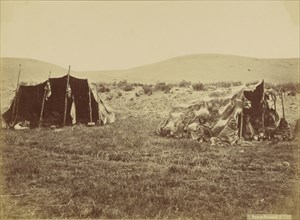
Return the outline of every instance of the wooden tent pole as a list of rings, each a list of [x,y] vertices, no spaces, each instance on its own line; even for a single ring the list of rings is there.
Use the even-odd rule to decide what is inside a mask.
[[[276,106],[276,99],[274,99],[274,110],[277,111]]]
[[[13,126],[17,118],[17,114],[15,117],[16,110],[18,99],[19,83],[20,76],[21,72],[21,64],[19,64],[19,69],[16,88],[15,95],[15,97],[13,105],[13,110],[11,118],[12,119],[11,122],[11,126]]]
[[[100,100],[97,86],[96,89],[97,95],[97,99],[98,113],[98,123],[100,123],[100,115],[99,104]]]
[[[89,93],[88,91],[89,99],[89,108],[90,122],[92,122],[92,113],[91,98],[91,89],[89,85],[89,84],[88,82]]]
[[[265,115],[265,105],[264,100],[262,106],[263,106],[262,113],[262,129],[264,133],[265,130],[265,117],[264,119]]]
[[[272,93],[273,102],[274,106],[274,110],[276,111],[277,110],[276,107],[277,109],[276,105],[276,101],[277,97],[276,99],[276,94]]]
[[[262,104],[262,128],[264,133],[265,131],[264,132],[265,126],[265,121],[264,117],[265,113],[265,109],[266,105],[265,100],[265,93],[264,84],[264,80],[263,82],[263,94],[261,102]]]
[[[41,127],[41,123],[43,118],[43,114],[45,101],[47,94],[49,87],[48,89],[48,85],[50,78],[51,74],[51,70],[50,72],[46,83],[46,87],[44,89],[44,93],[42,103],[40,115],[39,122],[39,127],[38,125],[39,129]]]
[[[99,97],[98,88],[96,88],[97,90],[96,89],[97,95],[97,103],[99,103]]]
[[[244,95],[242,98],[242,110],[240,116],[241,116],[240,121],[240,131],[239,138],[243,137],[242,136],[243,126],[243,116],[244,102]]]
[[[67,103],[68,95],[69,84],[70,70],[71,66],[69,65],[68,73],[67,78],[66,90],[65,97],[64,111],[63,126],[65,126],[66,122],[67,107]]]
[[[283,119],[285,119],[285,115],[284,102],[283,93],[281,90],[281,96],[280,94],[282,105]]]

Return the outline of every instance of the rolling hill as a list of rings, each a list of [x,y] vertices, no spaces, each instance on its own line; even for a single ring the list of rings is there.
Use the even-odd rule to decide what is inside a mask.
[[[175,82],[186,80],[194,82],[200,81],[203,82],[226,81],[239,81],[246,82],[263,79],[266,81],[276,83],[294,81],[299,81],[299,58],[279,59],[262,59],[228,55],[204,54],[197,54],[178,57],[160,62],[123,70],[99,71],[70,71],[74,77],[87,78],[91,81],[117,81],[126,79],[132,82],[154,83],[158,81]],[[37,60],[22,58],[1,58],[1,69],[2,81],[7,83],[11,81],[15,84],[20,63],[22,67],[21,81],[31,82],[38,82],[46,80],[51,69],[52,72],[51,77],[56,77],[61,76],[67,73],[67,69],[61,67],[47,62]]]
[[[51,77],[60,77],[67,74],[67,69],[54,64],[38,60],[23,58],[7,58],[3,57],[1,60],[1,71],[2,81],[6,84],[12,82],[16,84],[19,68],[19,64],[21,64],[21,71],[20,82],[26,82],[28,83],[33,82],[33,83],[45,81],[48,77],[51,69]],[[104,81],[113,80],[109,76],[110,71],[106,71],[102,74],[101,71],[89,72],[80,72],[71,70],[71,75],[81,78],[93,78],[96,82],[104,78]]]
[[[260,79],[265,79],[265,81],[276,83],[292,81],[299,81],[299,59],[260,59],[227,55],[215,55],[203,54],[201,55],[191,55],[174,58],[161,62],[126,70],[124,74],[125,78],[131,81],[138,81],[140,80],[144,82],[151,81],[179,81],[183,80],[207,82],[222,81],[231,81],[229,80],[247,82]]]

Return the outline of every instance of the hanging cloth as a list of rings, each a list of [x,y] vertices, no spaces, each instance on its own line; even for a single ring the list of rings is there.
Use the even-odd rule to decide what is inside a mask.
[[[46,93],[46,100],[48,100],[48,99],[51,95],[52,94],[51,91],[51,86],[49,81],[47,81],[47,83],[45,87]]]
[[[73,102],[72,100],[72,102],[70,114],[72,118],[72,123],[73,125],[76,124],[77,120],[76,122],[76,110],[75,99],[73,95],[72,97]]]
[[[69,83],[67,86],[67,94],[68,98],[71,98],[72,94],[72,91]]]

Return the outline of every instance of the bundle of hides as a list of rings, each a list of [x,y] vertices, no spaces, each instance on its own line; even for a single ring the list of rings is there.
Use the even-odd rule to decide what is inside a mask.
[[[276,129],[274,137],[281,140],[292,140],[293,138],[293,136],[290,124],[285,120],[287,119],[281,118],[278,126]]]
[[[192,104],[187,107],[180,107],[174,108],[160,125],[157,131],[159,135],[178,138],[190,138],[197,141],[202,142],[209,142],[212,135],[210,129],[211,125],[215,123],[216,119],[218,119],[220,113],[219,111],[221,106],[224,106],[224,101],[215,99],[208,101],[203,101]]]

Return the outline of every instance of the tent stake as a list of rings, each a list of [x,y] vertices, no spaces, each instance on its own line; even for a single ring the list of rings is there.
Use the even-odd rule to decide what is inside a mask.
[[[21,72],[21,64],[19,64],[19,71],[17,81],[16,89],[15,93],[15,97],[13,105],[13,109],[11,121],[11,126],[13,126],[17,118],[17,113],[15,117],[16,110],[18,99],[19,83],[20,76]]]
[[[66,123],[67,105],[68,93],[69,86],[69,82],[70,70],[71,66],[69,65],[68,73],[67,78],[66,90],[65,97],[64,113],[63,124],[64,127]]]
[[[40,115],[39,121],[39,125],[38,126],[40,130],[43,114],[45,101],[47,94],[48,88],[48,84],[50,79],[51,71],[50,71],[47,82],[46,83],[46,87],[44,89],[44,93],[42,103]]]

